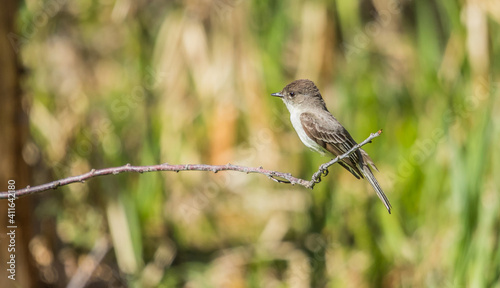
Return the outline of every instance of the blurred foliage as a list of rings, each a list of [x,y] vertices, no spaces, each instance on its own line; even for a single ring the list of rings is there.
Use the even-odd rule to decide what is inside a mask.
[[[41,277],[48,285],[71,280],[107,238],[111,248],[88,280],[87,287],[104,283],[114,286],[149,287],[500,287],[500,152],[498,148],[500,127],[500,5],[494,0],[460,1],[266,1],[197,0],[181,1],[93,1],[27,0],[19,16],[19,48],[28,73],[24,80],[25,106],[30,108],[32,142],[24,152],[25,160],[35,168],[34,185],[91,170],[130,163],[141,165],[164,163],[242,164],[289,172],[307,179],[325,159],[306,149],[292,129],[284,103],[269,96],[294,79],[308,78],[316,82],[331,110],[359,142],[382,127],[384,134],[366,147],[381,172],[376,175],[394,207],[394,214],[388,215],[366,181],[358,181],[336,165],[314,190],[275,183],[257,174],[191,172],[109,176],[43,193],[33,214],[40,228],[30,250],[32,254],[48,253],[50,261],[37,260]]]

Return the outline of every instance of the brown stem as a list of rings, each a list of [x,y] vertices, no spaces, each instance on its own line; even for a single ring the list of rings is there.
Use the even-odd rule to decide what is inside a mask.
[[[229,164],[223,165],[188,164],[178,165],[173,165],[166,163],[157,165],[143,166],[134,166],[127,164],[123,166],[100,169],[93,169],[87,173],[58,180],[48,183],[32,187],[28,186],[26,188],[13,191],[4,192],[0,192],[0,199],[4,199],[11,198],[15,196],[16,198],[57,188],[66,185],[77,182],[83,183],[87,180],[95,177],[112,174],[117,174],[125,172],[136,172],[141,173],[163,171],[179,172],[182,171],[211,171],[215,173],[222,171],[234,171],[246,173],[256,173],[265,175],[272,180],[279,183],[285,183],[294,185],[298,184],[310,189],[312,189],[315,185],[321,181],[321,175],[327,171],[328,167],[347,157],[352,153],[372,140],[382,134],[382,129],[377,132],[372,134],[362,142],[356,145],[344,154],[320,166],[318,171],[314,173],[311,180],[309,181],[295,177],[288,173],[281,172],[263,169],[263,167],[249,167]]]

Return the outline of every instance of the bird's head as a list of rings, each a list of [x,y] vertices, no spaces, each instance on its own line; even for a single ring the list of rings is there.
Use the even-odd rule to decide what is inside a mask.
[[[313,105],[317,102],[323,106],[325,105],[319,90],[316,86],[313,81],[305,79],[296,80],[285,86],[281,92],[270,94],[276,97],[280,97],[286,105],[288,109],[292,108],[296,108],[300,104],[301,106],[308,105]]]

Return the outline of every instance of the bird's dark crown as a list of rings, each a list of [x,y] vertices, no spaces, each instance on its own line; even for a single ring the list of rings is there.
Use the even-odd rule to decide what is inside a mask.
[[[297,94],[307,95],[312,96],[320,96],[321,98],[319,90],[316,86],[313,81],[306,79],[299,79],[292,82],[286,86],[283,90],[283,92],[287,92],[289,93],[293,92]]]

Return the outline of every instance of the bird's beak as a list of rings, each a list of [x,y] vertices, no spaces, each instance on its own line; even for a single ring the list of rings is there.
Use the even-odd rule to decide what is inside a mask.
[[[281,92],[276,92],[278,93],[272,93],[271,96],[273,96],[283,98],[283,94],[282,96]]]

